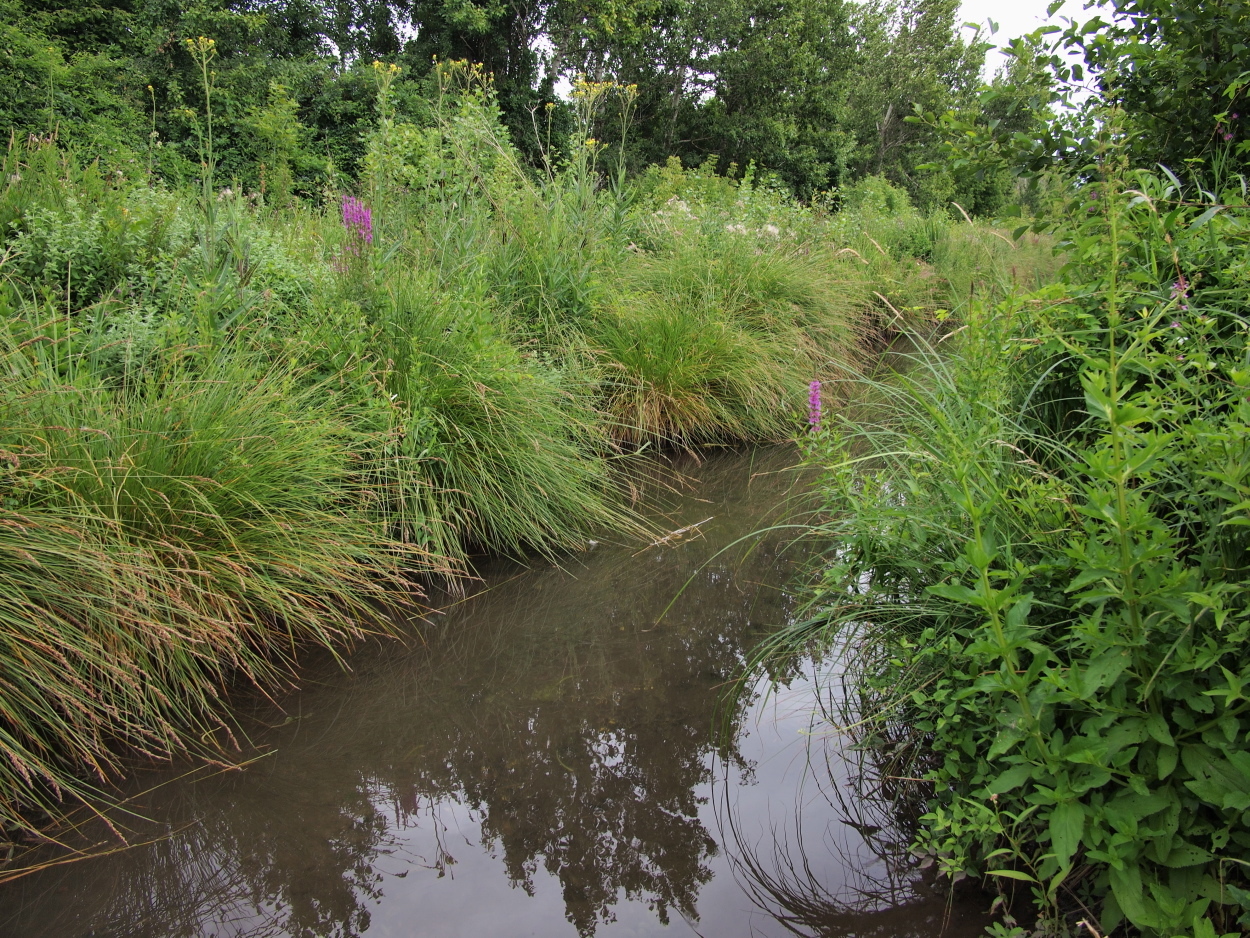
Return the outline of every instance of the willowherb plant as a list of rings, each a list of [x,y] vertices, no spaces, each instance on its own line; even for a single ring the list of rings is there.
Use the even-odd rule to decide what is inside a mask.
[[[347,235],[347,252],[358,256],[373,243],[373,225],[371,209],[358,198],[345,195],[342,200],[341,211],[343,225]]]
[[[872,637],[857,663],[861,698],[852,704],[885,739],[902,734],[912,763],[889,772],[931,782],[916,849],[946,873],[982,876],[1007,898],[1013,883],[1030,890],[1045,933],[1066,934],[1082,919],[1105,935],[1121,928],[1155,938],[1243,933],[1250,924],[1250,728],[1247,591],[1250,587],[1250,371],[1247,367],[1250,284],[1241,247],[1247,207],[1238,189],[1205,206],[1183,196],[1176,178],[1110,173],[1099,186],[1104,215],[1082,215],[1067,233],[1074,257],[1063,292],[1014,301],[970,318],[955,350],[923,356],[914,373],[883,389],[890,416],[812,441],[809,451],[825,471],[829,539],[838,546],[820,586],[817,635]],[[811,625],[780,642],[792,648],[813,638]]]

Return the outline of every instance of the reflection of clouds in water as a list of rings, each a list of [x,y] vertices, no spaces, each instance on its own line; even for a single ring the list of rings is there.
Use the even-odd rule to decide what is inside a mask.
[[[785,747],[774,747],[771,770],[763,765],[757,771],[769,774],[764,787],[773,795],[769,808],[749,801],[749,794],[724,771],[716,788],[718,829],[740,886],[771,925],[759,934],[789,934],[814,937],[978,935],[988,921],[965,906],[953,910],[946,896],[919,877],[908,849],[911,834],[899,820],[898,803],[876,780],[870,756],[853,748],[855,740],[836,731],[829,704],[832,694],[842,695],[842,668],[836,659],[818,665],[805,660],[800,676],[785,687],[774,689],[773,724],[759,727],[759,732],[790,734],[789,758],[780,758]],[[782,806],[776,815],[770,806]]]

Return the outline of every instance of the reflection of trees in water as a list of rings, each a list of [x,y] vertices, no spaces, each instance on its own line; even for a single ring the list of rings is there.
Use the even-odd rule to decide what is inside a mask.
[[[773,826],[763,838],[751,839],[726,790],[717,811],[723,842],[739,883],[755,905],[796,935],[806,938],[927,938],[936,934],[981,933],[985,923],[978,920],[951,930],[948,900],[921,879],[909,850],[916,805],[924,799],[916,787],[892,774],[897,765],[853,732],[844,735],[832,732],[834,726],[854,726],[857,716],[843,694],[843,672],[838,662],[830,661],[817,668],[814,682],[821,705],[813,721],[803,785],[804,796],[796,799],[792,822]],[[816,810],[817,817],[838,819],[820,832],[819,843],[809,844],[804,815],[813,800],[833,810]],[[842,874],[836,885],[827,882],[828,854],[833,853]],[[856,832],[845,839],[830,835],[834,823]],[[813,858],[818,858],[820,869],[813,868]]]
[[[422,759],[417,773],[396,782],[400,805],[453,792],[480,813],[484,844],[499,844],[508,878],[532,895],[538,867],[560,882],[567,917],[582,935],[592,934],[598,922],[610,920],[621,892],[631,901],[645,901],[665,923],[671,911],[694,919],[699,888],[711,878],[708,862],[717,846],[698,818],[697,788],[708,781],[716,687],[740,667],[755,597],[724,582],[731,570],[719,565],[700,574],[704,587],[718,593],[715,608],[700,602],[649,632],[635,630],[642,613],[637,589],[609,588],[616,602],[598,608],[599,621],[565,631],[554,643],[541,633],[541,623],[562,619],[544,604],[533,609],[517,632],[522,644],[493,669],[489,682],[468,678],[465,688],[490,687],[485,697],[441,695],[445,708],[433,721],[445,736],[441,759]],[[723,760],[739,761],[733,743],[719,747]],[[652,586],[659,595],[673,595],[680,582]],[[471,671],[480,658],[466,647],[463,666]]]
[[[195,818],[186,829],[126,857],[127,863],[110,871],[83,866],[60,872],[55,880],[31,881],[66,899],[64,906],[39,909],[40,919],[27,924],[3,923],[0,933],[76,935],[246,935],[250,938],[291,935],[342,938],[359,935],[369,927],[368,902],[380,896],[376,860],[388,850],[387,823],[359,789],[335,812],[318,812],[315,817],[304,815],[311,828],[295,838],[272,829],[263,810],[227,817],[215,810],[199,811],[195,805],[161,805],[161,814]],[[73,904],[87,895],[105,900],[85,914]]]
[[[385,875],[420,875],[423,864],[441,873],[453,860],[438,837],[438,805],[454,802],[469,808],[480,824],[482,847],[498,852],[508,879],[532,895],[540,870],[560,883],[567,919],[585,936],[610,919],[621,896],[647,903],[664,923],[673,912],[693,920],[700,888],[709,880],[716,843],[699,819],[698,786],[708,782],[713,751],[724,764],[739,765],[736,744],[711,730],[720,687],[742,667],[755,623],[783,621],[789,597],[754,584],[779,579],[775,544],[702,563],[716,551],[708,541],[638,555],[592,555],[575,583],[558,570],[530,571],[509,587],[484,592],[425,630],[429,646],[395,656],[393,647],[356,663],[363,676],[351,682],[335,677],[298,698],[305,715],[270,739],[279,753],[239,777],[157,791],[141,807],[179,833],[155,846],[99,864],[49,872],[14,884],[28,896],[74,884],[64,903],[34,903],[0,926],[24,934],[357,936],[369,926],[371,908],[382,897]],[[416,833],[435,838],[432,855],[409,855]],[[727,541],[757,526],[758,514],[725,531]],[[682,598],[658,625],[656,616],[684,586]],[[742,699],[731,719],[735,729],[749,700]]]

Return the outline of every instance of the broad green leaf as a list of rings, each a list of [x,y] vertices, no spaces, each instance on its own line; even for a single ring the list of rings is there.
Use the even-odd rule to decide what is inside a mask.
[[[1094,659],[1081,677],[1081,696],[1087,699],[1112,682],[1130,665],[1131,659],[1126,649],[1111,649]]]
[[[1224,206],[1215,205],[1209,208],[1196,218],[1189,226],[1191,230],[1197,229],[1208,223]]]
[[[933,595],[958,602],[967,604],[980,605],[980,599],[977,593],[971,589],[961,584],[939,584],[927,587],[927,592]]]
[[[1053,850],[1061,868],[1067,868],[1080,844],[1086,815],[1084,807],[1079,801],[1068,801],[1057,804],[1051,814],[1049,828]]]
[[[1154,910],[1148,907],[1144,891],[1139,866],[1134,863],[1126,863],[1120,868],[1111,865],[1108,870],[1109,880],[1119,908],[1131,922],[1140,928],[1158,928],[1158,917]]]
[[[1182,841],[1175,844],[1166,857],[1165,865],[1171,868],[1182,868],[1204,864],[1213,859],[1212,854],[1205,850],[1194,845],[1189,844]]]
[[[1157,776],[1160,781],[1170,776],[1177,766],[1179,753],[1178,749],[1174,746],[1161,746],[1158,752],[1157,759]]]
[[[1146,727],[1151,737],[1164,746],[1173,747],[1174,741],[1166,720],[1159,714],[1150,714],[1146,719]]]
[[[1112,577],[1116,574],[1111,569],[1094,567],[1082,570],[1071,582],[1066,588],[1066,592],[1075,592],[1094,582]]]
[[[986,875],[1001,877],[1032,883],[1036,882],[1036,879],[1028,874],[1021,871],[1006,869],[1000,870],[990,870],[986,871]]]
[[[987,786],[987,793],[992,794],[1001,794],[1019,787],[1032,776],[1033,766],[1026,764],[1011,767],[1002,773]]]

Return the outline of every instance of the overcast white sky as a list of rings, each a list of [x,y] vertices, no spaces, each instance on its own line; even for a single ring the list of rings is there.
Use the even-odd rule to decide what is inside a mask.
[[[1004,44],[1010,39],[1032,31],[1047,22],[1047,6],[1051,0],[963,0],[961,11],[963,21],[981,24],[992,18],[998,25],[998,32],[990,39],[997,44]],[[1054,16],[1057,24],[1066,16],[1083,22],[1095,15],[1095,10],[1084,11],[1085,0],[1067,0]],[[986,72],[987,77],[999,68],[1006,59],[995,51],[987,55]]]

